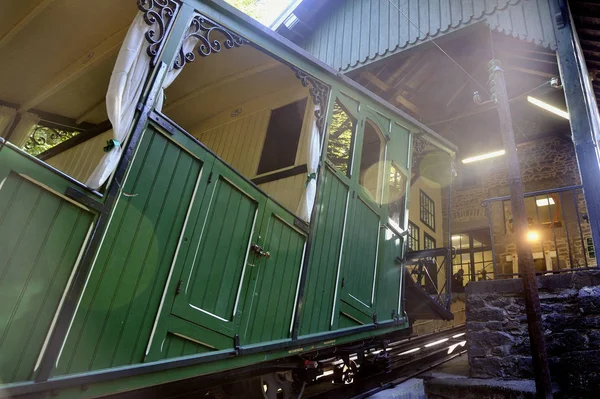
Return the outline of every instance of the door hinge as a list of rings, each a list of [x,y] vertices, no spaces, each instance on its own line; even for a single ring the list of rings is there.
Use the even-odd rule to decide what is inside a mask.
[[[341,283],[341,284],[342,289],[345,285],[345,278],[342,278]]]
[[[208,183],[209,185],[212,181],[213,172],[211,171],[209,174],[208,179]]]
[[[176,287],[175,295],[179,295],[181,293],[181,289],[183,282],[182,280],[179,280]]]

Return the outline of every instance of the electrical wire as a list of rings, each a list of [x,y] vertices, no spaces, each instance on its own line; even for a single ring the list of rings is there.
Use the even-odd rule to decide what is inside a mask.
[[[468,113],[459,115],[455,117],[439,121],[432,122],[430,123],[426,123],[426,126],[432,126],[460,119],[480,113],[489,111],[495,108],[491,107],[489,108],[481,109]],[[508,100],[509,102],[513,102],[529,94],[550,83],[550,81],[546,81],[540,85],[525,92],[519,95]]]
[[[434,41],[430,36],[428,39],[436,47],[447,57],[464,73],[474,82],[486,93],[490,95],[488,89],[480,83],[470,74],[451,56]],[[396,5],[390,0],[387,0],[389,4],[398,10],[408,21],[412,25],[423,35],[427,38],[427,34],[420,29],[418,25],[417,25]]]

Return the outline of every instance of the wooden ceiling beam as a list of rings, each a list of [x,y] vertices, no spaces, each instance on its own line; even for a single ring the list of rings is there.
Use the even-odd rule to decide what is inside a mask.
[[[524,68],[511,65],[509,65],[505,66],[506,69],[514,71],[528,74],[541,77],[548,78],[556,77],[557,75],[541,71]]]
[[[552,61],[529,57],[512,53],[507,51],[499,51],[500,54],[507,57],[521,60],[538,62],[547,64],[556,65],[557,65],[557,61],[556,59]]]
[[[359,75],[364,78],[369,83],[373,85],[382,91],[386,92],[390,90],[391,87],[385,82],[380,79],[375,75],[368,71],[364,71]]]
[[[31,10],[3,36],[0,39],[0,48],[7,44],[21,31],[33,20],[43,11],[56,0],[43,0]]]
[[[45,100],[77,79],[101,61],[118,51],[126,34],[128,27],[125,27],[120,30],[98,45],[65,69],[56,75],[36,93],[28,99],[24,101],[18,111],[20,114],[33,108]]]

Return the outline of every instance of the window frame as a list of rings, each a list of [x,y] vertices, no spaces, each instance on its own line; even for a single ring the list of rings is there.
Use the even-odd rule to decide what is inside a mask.
[[[360,160],[358,167],[357,176],[358,174],[357,183],[362,189],[377,206],[382,206],[384,195],[384,181],[387,159],[387,140],[383,131],[377,122],[368,116],[366,116],[361,123],[363,125],[360,149]],[[363,179],[363,172],[362,168],[365,145],[365,133],[367,130],[367,125],[370,125],[379,140],[378,160],[375,162],[379,164],[376,185],[374,193],[361,182]]]
[[[325,160],[337,174],[343,176],[347,179],[351,180],[354,175],[353,170],[355,161],[356,145],[359,123],[360,119],[356,115],[349,111],[349,108],[339,96],[333,98],[326,134],[326,140],[323,146],[322,152]],[[329,145],[331,141],[331,129],[332,125],[331,120],[333,116],[336,103],[340,108],[352,121],[352,127],[350,145],[348,159],[348,163],[346,172],[342,171],[329,157]]]
[[[419,194],[420,202],[420,210],[420,220],[425,226],[429,228],[434,232],[436,231],[435,226],[436,223],[435,218],[435,201],[430,197],[420,188],[420,196]],[[428,212],[430,211],[424,206],[424,199],[430,203],[431,205],[432,212]],[[433,223],[430,225],[428,220],[424,219],[424,212],[429,215],[430,215]]]
[[[424,250],[431,249],[435,249],[436,247],[436,239],[430,235],[426,232],[424,232],[423,241],[424,246],[423,247]],[[434,245],[430,248],[428,248],[428,241]]]
[[[409,220],[408,222],[407,229],[407,250],[410,251],[418,251],[420,247],[420,228],[416,224]],[[415,244],[416,242],[416,248],[415,248],[410,244],[414,242]],[[416,237],[413,233],[416,232]]]

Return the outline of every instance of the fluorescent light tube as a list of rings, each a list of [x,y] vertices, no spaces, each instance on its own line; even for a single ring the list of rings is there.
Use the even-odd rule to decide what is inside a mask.
[[[498,150],[500,151],[496,151],[484,154],[479,155],[472,157],[466,158],[462,160],[462,163],[466,164],[475,162],[504,155],[505,154],[505,150]]]
[[[562,117],[568,120],[569,116],[568,112],[562,110],[546,103],[536,98],[529,96],[527,96],[527,101],[533,104],[554,114]]]

